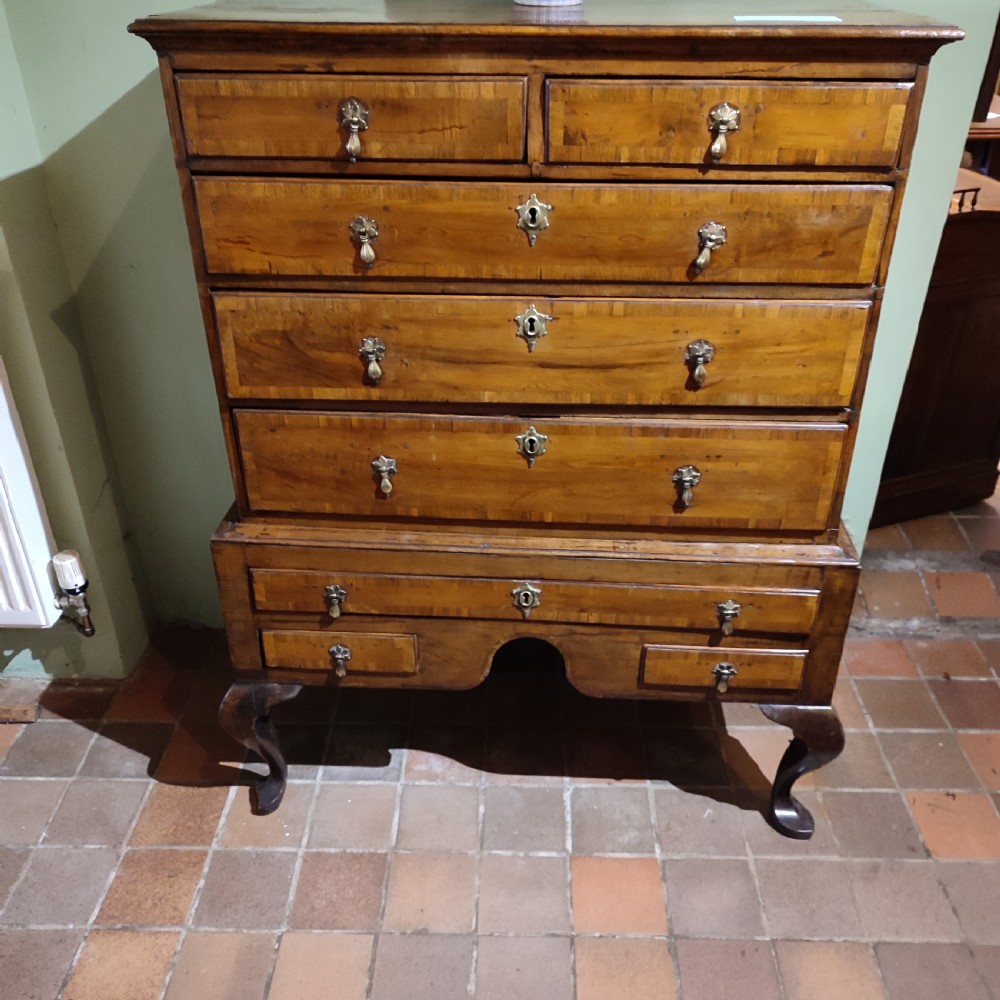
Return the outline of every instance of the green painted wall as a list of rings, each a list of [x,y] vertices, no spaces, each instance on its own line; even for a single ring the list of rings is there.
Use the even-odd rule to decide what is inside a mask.
[[[898,5],[910,11],[955,23],[965,30],[967,39],[941,49],[932,62],[917,141],[881,313],[878,339],[872,362],[854,458],[843,510],[844,521],[856,543],[862,543],[872,512],[890,434],[943,226],[945,221],[967,131],[1000,10],[998,0],[903,0]]]
[[[1,287],[4,325],[0,353],[17,353],[33,453],[45,473],[45,491],[53,519],[78,546],[77,530],[94,539],[103,615],[107,615],[105,671],[114,675],[134,659],[152,622],[219,624],[218,604],[207,541],[232,497],[153,52],[124,29],[135,17],[180,6],[175,0],[0,0],[0,127],[0,211],[15,275]],[[966,128],[997,16],[999,0],[953,0],[949,4],[901,1],[913,10],[959,23],[969,39],[940,53],[932,69],[912,178],[882,315],[882,326],[844,512],[855,539],[864,535]],[[101,672],[93,657],[74,647],[51,655],[23,631],[0,633],[0,650],[12,669]]]
[[[85,348],[83,332],[46,189],[44,165],[4,10],[0,5],[0,207],[0,347],[58,546],[79,549],[90,577],[89,595],[99,633],[85,640],[66,622],[47,630],[0,630],[0,668],[6,674],[120,676],[131,668],[147,641],[151,614],[141,596],[141,573],[124,539],[126,531],[112,455]]]
[[[134,18],[179,5],[161,0],[6,0],[8,17],[44,165],[45,182],[122,489],[124,508],[157,620],[169,623],[219,624],[218,603],[207,540],[233,499],[191,265],[154,54],[144,42],[126,33]]]

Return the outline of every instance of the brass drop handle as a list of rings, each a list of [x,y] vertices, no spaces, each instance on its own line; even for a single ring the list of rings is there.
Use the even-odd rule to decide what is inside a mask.
[[[714,668],[712,672],[716,680],[716,689],[719,694],[726,694],[728,690],[730,680],[738,674],[738,671],[732,663],[728,662],[720,662]]]
[[[552,322],[555,317],[539,312],[533,303],[521,314],[513,319],[518,324],[517,336],[525,340],[527,344],[529,352],[533,351],[539,339],[547,335],[547,323]]]
[[[739,108],[731,105],[727,102],[723,102],[710,109],[708,116],[708,128],[714,137],[709,149],[710,156],[714,163],[719,161],[727,154],[727,134],[739,131],[741,114]]]
[[[682,509],[689,507],[693,502],[693,489],[700,483],[701,473],[699,469],[691,464],[676,469],[671,479],[679,491],[679,503]]]
[[[691,369],[691,376],[697,388],[701,388],[707,379],[706,365],[711,362],[715,354],[715,347],[712,343],[705,340],[699,339],[687,345],[685,352],[685,362]]]
[[[734,628],[734,620],[740,616],[742,608],[741,604],[731,599],[729,599],[717,605],[717,615],[720,625],[721,632],[723,636],[728,636],[732,635]]]
[[[524,203],[519,205],[515,208],[518,218],[517,227],[526,233],[530,247],[535,246],[539,233],[550,227],[549,213],[554,210],[554,206],[541,202],[534,193]]]
[[[350,662],[352,654],[350,649],[343,645],[338,644],[331,647],[328,652],[330,657],[335,663],[335,673],[340,678],[346,677],[347,673],[347,664]]]
[[[527,460],[529,468],[533,467],[537,458],[546,453],[549,437],[537,431],[533,426],[529,426],[528,430],[515,437],[518,444],[518,452]]]
[[[377,385],[384,374],[379,362],[385,359],[387,347],[379,337],[364,337],[361,342],[359,353],[363,359],[367,361],[367,377],[370,382]]]
[[[361,143],[359,133],[366,130],[369,125],[370,109],[360,98],[348,97],[340,104],[338,109],[342,126],[350,132],[345,145],[345,150],[351,163],[356,162],[361,153]]]
[[[541,588],[533,585],[529,582],[523,582],[512,590],[513,604],[522,614],[526,620],[529,616],[532,610],[541,605]]]
[[[374,264],[376,257],[372,244],[378,237],[379,233],[378,226],[375,220],[367,216],[362,215],[355,218],[350,225],[350,231],[352,239],[359,244],[359,255],[363,263],[370,268]]]
[[[342,610],[342,605],[346,601],[348,594],[347,590],[341,586],[336,584],[332,584],[325,587],[324,592],[328,613],[331,619],[336,619],[340,617]]]
[[[384,496],[388,496],[392,493],[393,485],[391,481],[391,477],[397,474],[397,464],[395,460],[381,454],[377,459],[372,461],[371,465],[376,474],[380,479],[379,487]]]
[[[692,264],[693,270],[700,273],[711,263],[711,252],[720,248],[727,242],[727,231],[725,226],[712,220],[702,225],[698,231],[698,238],[699,252]]]

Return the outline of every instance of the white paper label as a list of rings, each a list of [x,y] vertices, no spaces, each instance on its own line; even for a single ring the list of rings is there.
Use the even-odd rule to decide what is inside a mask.
[[[842,18],[834,15],[774,15],[756,14],[754,15],[734,15],[733,19],[737,22],[795,23],[842,23]]]

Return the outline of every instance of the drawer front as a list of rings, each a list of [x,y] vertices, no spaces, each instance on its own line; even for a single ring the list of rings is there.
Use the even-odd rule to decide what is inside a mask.
[[[718,632],[721,625],[720,605],[735,601],[732,632],[770,632],[807,634],[815,618],[819,591],[769,592],[742,588],[615,585],[561,580],[497,579],[454,576],[428,576],[265,569],[251,570],[251,585],[256,611],[283,613],[330,613],[331,603],[327,588],[339,587],[334,611],[346,620],[361,615],[446,617],[684,628]]]
[[[414,417],[247,410],[235,414],[250,506],[258,511],[528,522],[587,523],[814,531],[827,526],[846,429],[844,425],[764,422],[741,424],[720,421],[545,418]],[[676,471],[691,465],[701,474],[684,508],[682,487],[674,482]],[[380,457],[394,461],[397,472],[384,478],[372,466]],[[533,463],[518,450],[535,454]]]
[[[341,656],[340,665],[348,677],[411,676],[418,672],[417,636],[412,634],[354,633],[338,633],[334,631],[280,630],[262,630],[261,637],[265,667],[337,672],[338,662],[330,651],[337,647],[348,650],[350,656]]]
[[[176,79],[188,153],[193,156],[213,157],[349,159],[346,146],[352,131],[342,123],[341,105],[348,97],[360,100],[368,109],[367,127],[359,130],[357,160],[458,161],[523,161],[525,153],[525,81],[521,78],[469,78],[290,75],[273,76],[253,75],[181,75]]]
[[[724,676],[728,691],[738,692],[749,689],[793,691],[800,687],[807,654],[806,650],[772,650],[654,645],[644,645],[642,653],[639,679],[640,687],[653,688],[702,688],[717,691],[720,677]]]
[[[719,164],[723,166],[836,167],[892,167],[897,162],[900,139],[912,84],[797,83],[725,81],[651,81],[553,80],[548,83],[548,159],[557,163],[634,164]],[[725,104],[738,112],[738,130],[727,131],[716,160],[710,148],[719,135],[709,125],[713,109]]]
[[[846,185],[588,185],[334,181],[325,179],[273,180],[201,177],[194,180],[208,270],[216,274],[534,281],[821,283],[868,285],[874,280],[893,194],[890,187]],[[534,247],[518,224],[518,205],[526,208],[531,194],[550,206],[549,227],[538,233]],[[698,272],[693,268],[702,248],[698,232],[710,221],[726,228],[726,241]],[[375,250],[373,265],[366,267],[349,227],[361,215],[376,221],[378,237],[364,247]]]
[[[567,299],[442,296],[217,294],[213,300],[224,360],[227,390],[231,398],[495,403],[522,402],[566,404],[732,406],[844,406],[850,404],[870,303]],[[377,379],[371,378],[365,343],[377,361]],[[699,374],[697,360],[707,358]]]

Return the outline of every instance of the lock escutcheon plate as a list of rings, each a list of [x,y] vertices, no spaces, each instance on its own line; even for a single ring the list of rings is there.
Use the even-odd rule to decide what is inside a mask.
[[[550,222],[548,213],[554,210],[553,206],[542,202],[538,199],[536,194],[532,193],[525,203],[518,205],[515,210],[518,216],[517,227],[526,233],[531,247],[535,246],[539,233],[549,228]]]
[[[537,458],[546,453],[549,437],[537,431],[532,425],[527,430],[515,438],[518,443],[518,452],[527,460],[529,468],[533,467]]]
[[[532,610],[541,605],[541,588],[533,585],[526,581],[517,586],[512,590],[513,604],[522,614],[525,619],[529,617]]]
[[[514,317],[514,322],[518,324],[517,336],[524,339],[528,345],[529,353],[533,351],[539,339],[547,335],[547,323],[554,321],[554,317],[539,311],[534,304],[530,304],[521,314]]]

